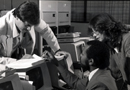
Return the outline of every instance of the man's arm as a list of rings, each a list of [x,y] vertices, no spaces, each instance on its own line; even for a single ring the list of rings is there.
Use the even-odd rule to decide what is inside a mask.
[[[88,83],[88,79],[86,78],[81,79],[74,74],[69,71],[68,70],[65,66],[64,64],[63,66],[64,61],[63,60],[58,62],[58,67],[57,65],[58,70],[66,83],[71,87],[76,89],[77,90],[85,90],[86,87]]]
[[[48,44],[54,52],[55,52],[60,49],[60,47],[56,37],[52,31],[48,24],[46,24],[41,18],[39,25],[35,26],[35,30],[39,32],[42,37],[46,40]]]
[[[125,54],[126,59],[124,61],[124,68],[126,76],[126,81],[129,85],[130,83],[130,37],[128,37],[125,42],[124,44]]]
[[[93,86],[92,88],[91,86],[91,90],[109,90],[107,86],[104,84],[100,82],[99,82],[94,85]]]
[[[51,53],[47,51],[46,54],[47,52],[47,56],[50,62],[51,62],[55,65],[56,65],[57,68],[64,81],[71,87],[76,89],[77,90],[85,90],[86,87],[88,83],[88,79],[86,78],[81,79],[74,74],[72,73],[74,72],[69,71],[67,66],[65,62],[65,60],[66,60],[68,56],[67,52],[65,52],[63,53],[64,57],[61,59],[62,58],[58,58],[58,56],[55,56]]]

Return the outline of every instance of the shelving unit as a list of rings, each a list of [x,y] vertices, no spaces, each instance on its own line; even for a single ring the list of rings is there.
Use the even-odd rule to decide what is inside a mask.
[[[41,18],[48,24],[49,24],[49,25],[56,36],[60,31],[58,31],[62,29],[59,29],[59,26],[62,26],[71,25],[71,1],[51,1],[39,0],[39,4],[40,14]],[[44,46],[47,45],[47,44],[44,39],[40,36],[39,41],[39,54],[41,55],[43,51]]]

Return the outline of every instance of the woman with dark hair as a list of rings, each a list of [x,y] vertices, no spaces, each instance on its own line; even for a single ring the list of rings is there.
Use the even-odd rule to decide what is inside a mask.
[[[95,17],[91,19],[90,24],[90,28],[92,29],[93,35],[94,38],[107,44],[111,52],[110,67],[109,65],[110,70],[111,68],[112,74],[115,78],[117,80],[119,80],[119,78],[123,78],[124,81],[122,88],[124,90],[123,87],[125,87],[124,85],[127,85],[129,88],[130,80],[130,33],[126,26],[122,24],[123,23],[117,21],[110,15],[106,13],[102,13],[104,14],[99,14],[95,16]]]

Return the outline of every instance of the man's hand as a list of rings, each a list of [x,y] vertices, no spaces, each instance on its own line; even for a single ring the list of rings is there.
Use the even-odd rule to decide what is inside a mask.
[[[57,60],[52,53],[46,50],[43,52],[43,53],[42,57],[47,59],[47,61],[49,61],[56,65],[57,67],[58,65],[58,61]]]
[[[0,65],[0,78],[3,77],[5,77],[5,72],[8,71],[9,68],[5,65],[1,64]]]
[[[59,51],[55,54],[55,58],[59,61],[67,58],[68,56],[67,52],[63,51]]]

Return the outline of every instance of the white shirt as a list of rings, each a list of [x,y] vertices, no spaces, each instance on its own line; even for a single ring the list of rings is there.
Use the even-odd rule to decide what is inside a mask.
[[[99,68],[96,69],[90,72],[89,77],[88,76],[89,82],[93,76],[99,69]]]

